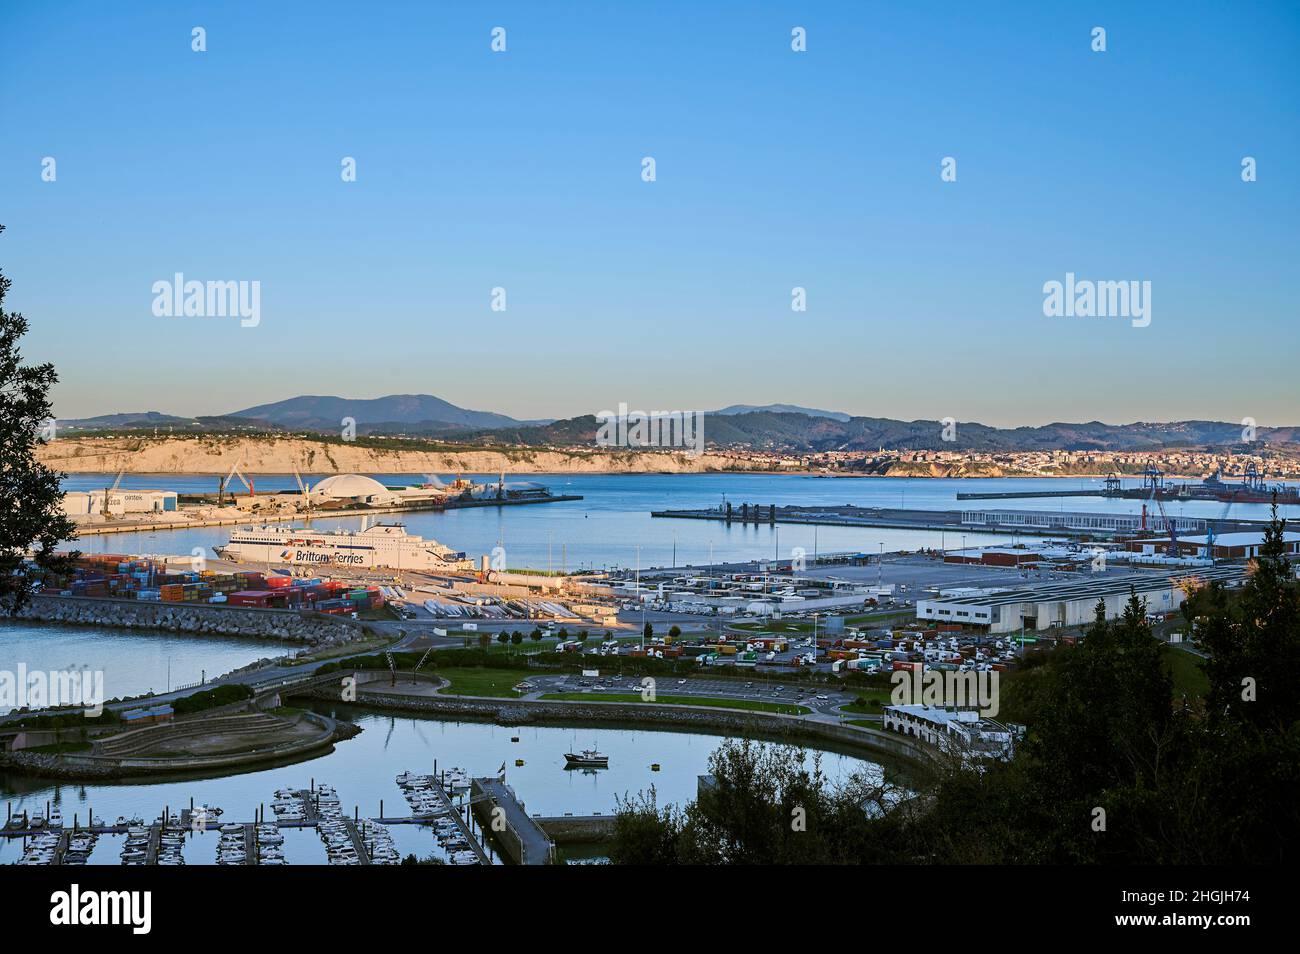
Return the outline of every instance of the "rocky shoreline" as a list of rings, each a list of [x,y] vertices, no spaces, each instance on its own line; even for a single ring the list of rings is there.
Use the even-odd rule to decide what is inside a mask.
[[[278,639],[316,649],[342,645],[373,635],[373,630],[357,621],[324,615],[303,614],[295,611],[229,607],[183,603],[166,603],[106,598],[37,595],[16,618],[33,621],[132,629],[151,629],[193,634]]]

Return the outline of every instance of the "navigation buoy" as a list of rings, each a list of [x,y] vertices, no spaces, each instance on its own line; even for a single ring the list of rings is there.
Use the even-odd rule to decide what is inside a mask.
[[[656,772],[660,770],[660,763],[652,763],[650,767],[652,771]]]
[[[515,762],[516,767],[523,767],[525,763],[523,759],[516,759]]]

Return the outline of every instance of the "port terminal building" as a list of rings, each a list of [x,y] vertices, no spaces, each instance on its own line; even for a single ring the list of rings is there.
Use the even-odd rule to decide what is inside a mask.
[[[1264,534],[1256,532],[1221,533],[1215,537],[1212,544],[1207,536],[1179,538],[1178,543],[1182,555],[1213,559],[1251,559],[1259,556],[1264,542]],[[1153,554],[1163,553],[1169,542],[1163,539],[1129,541],[1126,548],[1134,553]],[[1284,551],[1289,554],[1300,554],[1300,532],[1286,531],[1283,536]]]
[[[1022,527],[1026,533],[1031,534],[1071,531],[1088,531],[1101,535],[1131,534],[1146,532],[1159,533],[1168,531],[1166,518],[1156,514],[1091,513],[1086,512],[986,509],[982,510],[962,510],[961,523],[975,530],[987,527],[1005,532],[1006,528]],[[1179,533],[1208,533],[1209,527],[1206,518],[1170,515],[1168,520]]]
[[[170,491],[148,490],[99,490],[86,492],[72,491],[65,493],[62,507],[68,516],[81,517],[107,513],[113,515],[172,512],[177,511],[177,493]]]
[[[1054,583],[1018,588],[984,590],[979,593],[956,593],[917,601],[917,619],[987,628],[990,635],[1089,624],[1094,618],[1098,601],[1104,602],[1107,619],[1119,618],[1132,591],[1145,601],[1149,613],[1165,613],[1177,610],[1186,597],[1179,584],[1187,574],[1128,574],[1074,582]],[[1219,581],[1230,588],[1244,583],[1246,569],[1241,566],[1197,567],[1191,574],[1204,583]]]

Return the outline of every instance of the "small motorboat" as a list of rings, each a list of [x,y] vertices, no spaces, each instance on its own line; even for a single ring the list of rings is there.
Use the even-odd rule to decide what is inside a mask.
[[[609,768],[609,757],[594,749],[587,749],[577,753],[565,753],[566,768]]]

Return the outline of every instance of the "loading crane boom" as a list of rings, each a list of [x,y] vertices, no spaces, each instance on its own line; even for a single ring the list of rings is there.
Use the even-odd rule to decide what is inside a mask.
[[[1173,520],[1169,518],[1163,502],[1158,492],[1161,483],[1159,471],[1151,467],[1148,472],[1148,479],[1151,491],[1151,499],[1156,505],[1161,518],[1169,535],[1169,543],[1166,548],[1166,555],[1177,559],[1180,555],[1180,548],[1177,537],[1177,529]]]

